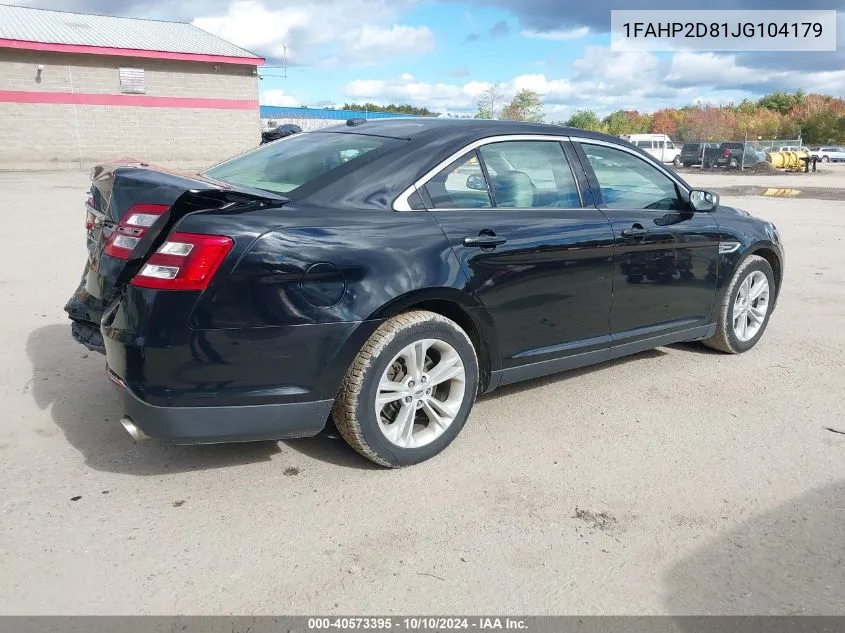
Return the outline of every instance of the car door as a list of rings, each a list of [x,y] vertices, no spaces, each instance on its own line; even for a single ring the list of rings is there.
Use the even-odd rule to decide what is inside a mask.
[[[684,333],[705,332],[711,322],[716,290],[719,241],[719,227],[712,213],[693,212],[688,202],[688,192],[665,170],[631,150],[601,141],[583,139],[577,145],[598,205],[610,220],[615,236],[613,294],[610,327],[613,346],[631,345],[646,349],[662,336],[682,340]]]
[[[547,363],[588,352],[609,350],[609,331],[613,238],[610,222],[589,200],[582,202],[581,189],[589,190],[580,163],[569,145],[570,159],[559,136],[530,140],[510,140],[486,143],[467,152],[427,182],[421,190],[426,206],[442,227],[468,279],[469,288],[490,312],[500,339],[503,384],[568,368],[564,364],[551,366]]]

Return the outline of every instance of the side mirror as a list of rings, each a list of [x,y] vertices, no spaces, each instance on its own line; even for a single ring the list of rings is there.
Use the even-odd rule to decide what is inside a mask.
[[[718,194],[712,192],[701,190],[692,190],[689,197],[690,203],[694,210],[698,212],[709,212],[715,210],[719,205],[719,198]]]
[[[487,191],[487,183],[483,175],[469,175],[466,182],[466,187],[471,190],[483,191]]]

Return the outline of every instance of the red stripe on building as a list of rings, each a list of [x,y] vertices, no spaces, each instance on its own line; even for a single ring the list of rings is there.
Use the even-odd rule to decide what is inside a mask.
[[[115,106],[186,108],[224,109],[245,110],[258,110],[259,105],[258,100],[172,97],[140,95],[77,93],[64,92],[20,91],[0,90],[0,102],[16,103],[63,104]]]
[[[69,53],[117,56],[186,61],[205,62],[223,64],[236,64],[256,66],[261,66],[265,63],[265,58],[229,56],[134,49],[69,44],[47,43],[0,38],[0,48],[4,48]]]

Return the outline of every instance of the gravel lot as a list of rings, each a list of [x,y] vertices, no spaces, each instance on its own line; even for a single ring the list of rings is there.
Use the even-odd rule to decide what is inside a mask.
[[[778,224],[788,247],[784,294],[762,343],[746,356],[729,357],[684,344],[496,392],[478,403],[462,435],[444,455],[402,472],[373,469],[341,442],[324,437],[279,443],[176,448],[152,441],[135,445],[118,423],[120,412],[101,357],[73,342],[61,308],[77,282],[84,262],[83,202],[87,176],[77,173],[0,173],[6,231],[0,266],[5,325],[0,332],[0,386],[5,413],[0,429],[0,614],[37,614],[520,613],[527,614],[791,613],[844,614],[845,436],[823,428],[845,429],[845,206],[842,201],[744,196],[724,199]],[[806,177],[685,175],[691,182],[709,187],[744,185],[841,188],[845,199],[845,168]]]

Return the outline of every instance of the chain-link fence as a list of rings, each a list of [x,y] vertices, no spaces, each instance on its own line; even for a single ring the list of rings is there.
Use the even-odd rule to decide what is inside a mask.
[[[699,167],[703,169],[734,169],[741,170],[754,168],[764,165],[767,161],[767,155],[771,152],[788,151],[792,152],[807,151],[801,144],[801,139],[776,139],[778,140],[734,141],[727,140],[707,141],[687,141],[682,144],[678,162],[685,167]]]

